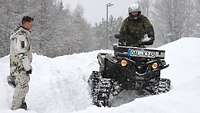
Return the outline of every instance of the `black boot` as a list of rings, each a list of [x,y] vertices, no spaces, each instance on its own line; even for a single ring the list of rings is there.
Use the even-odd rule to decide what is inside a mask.
[[[25,110],[27,110],[27,106],[26,102],[23,102],[21,106],[19,107]]]
[[[25,99],[24,99],[21,106],[19,107],[22,109],[27,110],[27,105],[25,101]]]

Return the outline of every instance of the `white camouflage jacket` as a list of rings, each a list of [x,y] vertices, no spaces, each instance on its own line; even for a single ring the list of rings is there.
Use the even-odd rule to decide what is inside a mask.
[[[10,68],[11,75],[14,74],[19,73],[21,71],[30,71],[32,69],[31,65],[32,59],[31,42],[30,36],[31,37],[30,33],[31,32],[22,27],[19,27],[10,37]]]

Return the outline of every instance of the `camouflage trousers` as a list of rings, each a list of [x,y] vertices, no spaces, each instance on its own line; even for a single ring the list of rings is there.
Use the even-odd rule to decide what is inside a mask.
[[[28,75],[25,71],[21,71],[20,73],[15,74],[16,80],[15,79],[16,86],[14,92],[13,100],[12,101],[12,105],[11,109],[14,110],[19,109],[21,106],[24,101],[25,103],[25,99],[27,92],[28,94],[29,87],[28,82],[29,84],[30,78],[29,73]]]

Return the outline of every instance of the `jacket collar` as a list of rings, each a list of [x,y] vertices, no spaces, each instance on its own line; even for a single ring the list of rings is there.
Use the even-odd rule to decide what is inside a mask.
[[[22,28],[30,32],[30,33],[32,32],[28,29],[22,26],[19,27]]]

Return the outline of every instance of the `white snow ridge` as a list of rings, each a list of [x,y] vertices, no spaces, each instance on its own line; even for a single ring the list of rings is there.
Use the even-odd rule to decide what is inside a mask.
[[[173,87],[171,91],[167,93],[143,98],[139,98],[129,103],[124,104],[117,107],[105,108],[99,108],[91,104],[91,99],[89,93],[87,81],[89,76],[93,70],[98,70],[98,63],[96,57],[99,52],[108,52],[106,51],[97,51],[86,53],[77,54],[58,57],[53,59],[38,55],[34,54],[33,61],[33,74],[31,75],[30,88],[29,92],[27,96],[27,102],[29,109],[28,111],[21,110],[11,111],[10,109],[12,98],[13,93],[13,89],[9,87],[6,81],[6,78],[9,73],[9,56],[0,59],[0,113],[200,113],[200,107],[199,109],[200,101],[200,51],[199,53],[200,45],[200,38],[183,38],[179,40],[161,47],[158,49],[162,49],[166,50],[166,62],[170,64],[170,67],[162,71],[162,77],[171,79]]]

